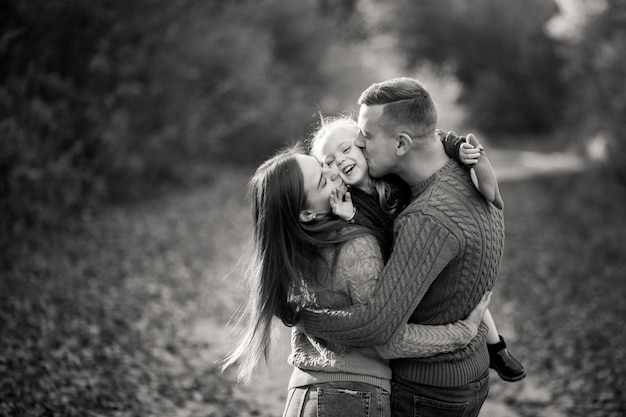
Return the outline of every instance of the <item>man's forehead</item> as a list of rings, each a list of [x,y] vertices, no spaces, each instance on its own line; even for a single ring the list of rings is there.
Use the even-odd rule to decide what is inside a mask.
[[[367,126],[369,126],[373,123],[376,123],[382,114],[384,109],[384,105],[367,105],[363,104],[360,108],[358,122],[359,128],[362,129]]]

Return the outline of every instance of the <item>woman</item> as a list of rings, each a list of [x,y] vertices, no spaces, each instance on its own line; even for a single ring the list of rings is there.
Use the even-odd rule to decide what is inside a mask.
[[[345,188],[336,170],[322,164],[296,147],[281,152],[261,165],[250,181],[249,188],[253,213],[253,254],[246,274],[251,290],[244,315],[239,320],[244,329],[240,343],[227,359],[224,368],[239,362],[239,378],[247,382],[263,355],[267,356],[270,345],[270,333],[273,316],[280,319],[288,326],[297,326],[299,310],[306,307],[329,308],[366,302],[383,266],[381,252],[377,242],[368,229],[345,222],[332,214],[329,200],[335,190]],[[310,337],[295,327],[292,332],[292,351],[288,361],[295,367],[289,385],[289,394],[284,416],[340,415],[345,416],[390,416],[389,396],[391,372],[386,359],[397,357],[430,356],[464,347],[475,335],[491,295],[487,294],[466,320],[443,326],[404,325],[388,345],[368,348],[354,348]]]

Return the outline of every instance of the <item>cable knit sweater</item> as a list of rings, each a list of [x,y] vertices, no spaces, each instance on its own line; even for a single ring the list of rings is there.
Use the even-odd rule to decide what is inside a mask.
[[[306,310],[301,316],[307,334],[353,346],[368,346],[385,344],[393,338],[406,322],[424,324],[442,324],[454,322],[467,316],[487,290],[491,290],[498,276],[504,245],[504,224],[502,212],[486,201],[472,185],[468,171],[452,159],[447,164],[429,178],[412,189],[413,200],[396,220],[394,227],[395,245],[391,257],[367,302],[339,309]],[[419,383],[437,386],[458,386],[474,381],[488,369],[489,360],[485,342],[487,327],[482,323],[476,336],[467,347],[433,357],[396,360],[390,363],[395,376]]]
[[[371,230],[378,240],[382,251],[385,262],[388,260],[393,244],[393,224],[397,215],[387,214],[380,206],[378,193],[376,192],[369,194],[352,185],[349,189],[351,193],[352,201],[356,210],[352,222],[360,225],[366,227]],[[466,142],[466,138],[457,136],[452,132],[447,133],[441,130],[437,130],[436,132],[444,147],[446,154],[453,159],[460,162],[459,150],[462,143]],[[393,196],[396,199],[398,207],[396,213],[401,212],[406,206],[410,200],[410,191],[407,186],[400,180],[394,176],[390,176],[385,179],[395,191]]]
[[[368,347],[352,347],[310,336],[296,329],[292,329],[292,352],[288,360],[295,367],[289,386],[289,388],[327,381],[352,381],[369,383],[390,391],[391,370],[386,359],[405,357],[422,357],[455,350],[468,344],[477,335],[477,329],[474,323],[462,320],[453,324],[429,326],[404,324],[401,329],[387,345],[374,348]],[[362,303],[369,299],[383,268],[383,264],[378,244],[374,236],[366,235],[351,240],[343,244],[337,255],[335,266],[328,281],[323,283],[323,288],[309,291],[305,285],[295,291],[298,295],[293,297],[310,305],[332,307],[342,307],[355,303]],[[328,259],[332,260],[333,251],[328,250]]]

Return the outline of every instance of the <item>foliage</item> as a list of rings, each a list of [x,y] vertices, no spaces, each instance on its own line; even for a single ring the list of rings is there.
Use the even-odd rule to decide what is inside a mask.
[[[319,2],[312,0],[297,3],[283,0],[242,0],[234,2],[179,0],[139,0],[135,1],[109,0],[92,5],[79,0],[8,0],[0,5],[0,153],[0,238],[5,241],[27,229],[59,224],[67,217],[79,215],[85,207],[110,198],[141,197],[152,194],[156,185],[209,180],[215,176],[215,162],[250,163],[303,136],[329,86],[337,85],[351,75],[329,71],[336,67],[322,65],[330,42],[349,43],[357,34],[355,21],[340,26],[332,10],[340,10],[344,18],[355,7],[352,1]]]
[[[464,87],[460,100],[466,106],[472,123],[487,134],[505,131],[512,133],[539,133],[550,131],[558,123],[563,102],[563,85],[559,78],[560,60],[555,53],[555,42],[544,34],[543,27],[555,10],[554,3],[540,0],[525,1],[477,0],[469,2],[457,0],[429,1],[408,1],[395,2],[380,23],[398,38],[398,48],[406,55],[408,65],[430,61],[443,67],[451,67]]]
[[[538,402],[529,397],[523,384],[505,384],[491,391],[523,416],[549,415],[548,410],[561,410],[554,415],[605,417],[622,415],[626,404],[626,394],[619,388],[626,383],[624,364],[626,335],[621,329],[626,315],[626,306],[622,301],[626,295],[623,273],[626,267],[626,220],[622,214],[626,189],[598,170],[589,170],[578,174],[539,178],[502,185],[506,216],[506,245],[500,277],[490,309],[503,335],[516,334],[515,342],[508,345],[525,364],[529,375],[543,392]],[[515,328],[501,326],[500,311],[508,311],[514,318]]]
[[[562,72],[569,85],[568,115],[567,124],[572,132],[572,136],[587,145],[591,138],[598,137],[606,139],[610,145],[607,153],[610,173],[620,180],[622,184],[626,184],[626,166],[623,162],[626,157],[626,141],[623,137],[623,133],[626,129],[626,63],[623,58],[623,52],[626,48],[626,3],[621,0],[608,0],[590,3],[573,0],[560,0],[561,13],[553,23],[551,34],[562,42],[560,51],[567,63]]]
[[[224,327],[239,301],[239,294],[231,288],[236,279],[225,279],[233,267],[248,223],[241,190],[244,176],[236,171],[218,185],[191,193],[173,195],[157,204],[153,201],[131,207],[108,207],[106,214],[89,219],[73,230],[34,235],[26,242],[11,247],[12,263],[0,266],[0,416],[156,416],[160,415],[215,416],[260,415],[252,403],[243,402],[234,395],[235,377],[233,373],[221,374],[215,361],[220,353],[221,338],[215,333],[197,335],[194,324],[207,319]]]
[[[536,135],[557,126],[559,136],[584,140],[596,136],[608,137],[612,174],[625,182],[626,142],[619,137],[624,127],[624,77],[626,69],[620,54],[625,45],[624,3],[617,0],[594,2],[558,0],[560,10],[569,2],[599,9],[573,31],[580,37],[546,37],[545,22],[555,13],[553,2],[477,0],[470,3],[457,0],[382,3],[378,0],[240,0],[227,2],[215,0],[107,0],[92,4],[77,0],[7,0],[0,3],[0,249],[30,230],[62,226],[70,219],[87,215],[105,201],[150,197],[167,187],[211,182],[218,174],[217,163],[252,164],[306,134],[318,110],[331,114],[343,111],[380,70],[387,73],[402,52],[410,66],[418,61],[431,61],[443,69],[440,74],[455,74],[463,85],[460,98],[467,107],[472,128],[481,127],[495,139]],[[398,51],[380,40],[391,34],[398,38]],[[364,25],[367,6],[375,24]],[[555,41],[561,42],[558,58],[554,52]],[[562,109],[567,109],[566,124],[560,118]],[[568,102],[562,101],[565,81]]]
[[[111,156],[111,150],[106,142],[97,137],[98,93],[91,87],[89,61],[106,29],[106,19],[95,18],[106,10],[106,6],[93,6],[77,2],[43,1],[2,2],[0,45],[0,59],[3,63],[0,72],[0,232],[2,241],[27,225],[47,224],[58,220],[61,212],[68,214],[102,190],[103,162]]]

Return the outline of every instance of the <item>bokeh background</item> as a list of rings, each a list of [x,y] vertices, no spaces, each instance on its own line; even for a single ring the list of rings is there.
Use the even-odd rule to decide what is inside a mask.
[[[626,163],[626,2],[622,0],[398,0],[166,0],[2,0],[0,8],[0,416],[280,416],[288,377],[286,329],[277,328],[276,350],[251,386],[237,385],[233,371],[220,372],[218,362],[235,340],[229,321],[247,293],[240,281],[241,257],[250,235],[250,216],[245,194],[246,181],[254,168],[277,149],[308,137],[321,114],[356,113],[359,93],[372,83],[400,75],[422,79],[437,101],[441,129],[477,134],[495,167],[505,201],[506,251],[491,310],[513,353],[526,365],[529,376],[520,383],[504,383],[493,373],[491,392],[481,416],[623,416],[626,412]]]

